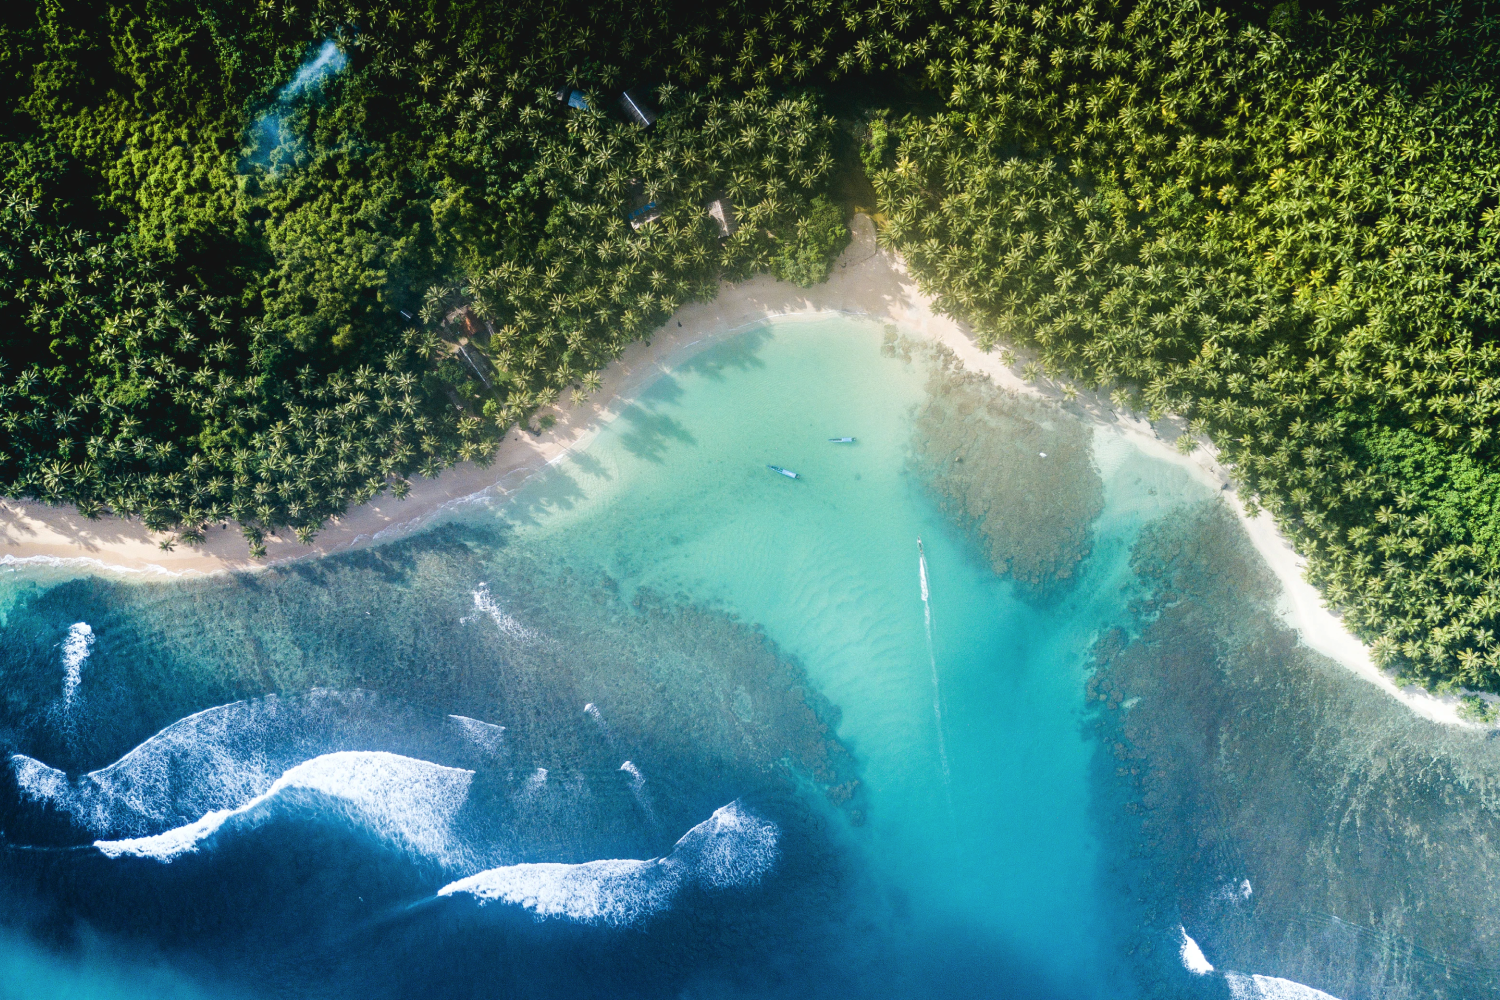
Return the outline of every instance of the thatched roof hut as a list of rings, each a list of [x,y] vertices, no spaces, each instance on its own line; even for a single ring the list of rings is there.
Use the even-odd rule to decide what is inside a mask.
[[[732,203],[727,196],[721,196],[708,203],[706,207],[708,214],[716,223],[720,229],[723,238],[729,238],[740,226]]]

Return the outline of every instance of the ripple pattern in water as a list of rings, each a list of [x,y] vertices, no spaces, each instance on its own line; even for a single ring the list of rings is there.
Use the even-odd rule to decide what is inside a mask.
[[[98,996],[102,983],[150,980],[109,941],[173,971],[157,991],[333,996],[702,997],[1461,998],[1495,993],[1498,741],[1433,726],[1300,645],[1275,614],[1276,588],[1210,486],[1053,406],[999,392],[938,353],[868,325],[840,320],[767,326],[708,349],[648,388],[593,444],[508,497],[402,542],[248,576],[145,585],[51,571],[9,577],[0,597],[0,915],[0,971]]]

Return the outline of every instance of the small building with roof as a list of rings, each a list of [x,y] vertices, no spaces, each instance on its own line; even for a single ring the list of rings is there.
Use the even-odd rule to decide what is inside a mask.
[[[642,128],[650,128],[658,118],[656,111],[649,106],[636,89],[627,89],[621,96],[619,101],[620,105],[630,119]]]
[[[721,238],[728,239],[740,226],[732,203],[728,197],[721,195],[708,203],[706,207],[708,215],[714,220],[721,232]]]
[[[633,229],[638,230],[647,224],[660,218],[662,213],[658,202],[647,195],[644,183],[638,178],[630,178],[626,187],[629,207],[625,213],[625,217]]]

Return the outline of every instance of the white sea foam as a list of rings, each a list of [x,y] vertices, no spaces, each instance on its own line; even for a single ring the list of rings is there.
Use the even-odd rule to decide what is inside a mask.
[[[617,744],[611,727],[595,703],[589,702],[584,705],[583,711],[597,726],[603,739],[612,750],[617,749]]]
[[[519,643],[528,644],[539,642],[543,637],[538,632],[524,625],[503,610],[494,599],[486,582],[482,582],[472,593],[474,604],[477,610],[489,616],[504,635]],[[461,620],[465,623],[472,620],[472,616]]]
[[[496,902],[520,906],[530,911],[539,919],[558,917],[577,922],[624,926],[667,908],[680,887],[683,872],[663,859],[649,861],[605,860],[576,864],[546,863],[516,865],[492,869],[440,888],[438,895],[470,894],[483,903]]]
[[[65,811],[97,837],[145,836],[186,824],[211,812],[234,809],[267,791],[274,780],[288,769],[320,754],[342,749],[364,749],[368,710],[374,698],[361,692],[314,690],[302,696],[282,698],[273,696],[211,708],[183,718],[150,737],[114,763],[70,782],[31,758],[18,755],[10,759],[25,798]]]
[[[501,753],[504,748],[504,726],[494,724],[463,716],[451,714],[447,717],[459,726],[469,740],[487,752],[493,754]]]
[[[548,778],[548,769],[539,766],[530,774],[526,778],[520,790],[520,796],[521,800],[530,802],[534,801],[547,790]]]
[[[924,612],[924,620],[933,694],[933,710],[937,734],[939,757],[944,782],[945,794],[949,795],[949,813],[953,812],[951,800],[951,774],[946,749],[939,675],[936,665],[927,566],[921,543],[918,538],[920,589]]]
[[[61,661],[64,673],[63,696],[65,710],[71,707],[82,679],[83,664],[89,657],[95,638],[94,632],[88,623],[79,621],[70,626],[67,635],[62,644]]]
[[[777,826],[735,801],[715,811],[711,817],[685,834],[666,857],[648,860],[605,860],[576,864],[522,864],[491,869],[444,886],[438,896],[470,895],[483,905],[493,902],[519,906],[532,912],[537,919],[560,918],[582,923],[627,926],[668,908],[679,891],[689,883],[718,890],[755,885],[774,865],[779,853]]]
[[[1248,975],[1236,972],[1227,972],[1224,976],[1233,1000],[1338,1000],[1326,992],[1283,978],[1258,975]]]
[[[451,828],[454,818],[465,802],[474,772],[380,751],[343,751],[319,756],[287,771],[264,792],[237,808],[210,812],[195,822],[152,836],[94,842],[107,857],[136,856],[167,862],[195,850],[227,824],[240,827],[259,825],[288,812],[304,812],[359,827],[420,856],[448,864],[461,860],[462,849]]]
[[[18,788],[24,798],[40,802],[57,801],[67,795],[69,788],[66,773],[22,754],[13,754],[10,760]]]
[[[1214,971],[1214,966],[1207,960],[1198,944],[1186,931],[1184,926],[1179,924],[1180,944],[1179,954],[1184,967],[1196,975],[1205,975]]]
[[[694,875],[701,884],[720,889],[743,887],[756,884],[771,870],[779,856],[779,831],[775,824],[743,806],[737,800],[713,812],[709,819],[694,827],[677,842],[669,859],[678,858],[691,865]]]
[[[1253,888],[1251,882],[1247,879],[1243,879],[1238,884],[1234,883],[1225,884],[1212,894],[1212,899],[1238,903],[1250,899],[1253,894]]]
[[[630,774],[632,778],[631,789],[634,797],[653,825],[658,823],[652,801],[645,788],[645,779],[639,768],[632,762],[627,760],[620,766],[619,770]]]
[[[33,568],[39,566],[61,569],[71,569],[76,568],[128,574],[153,574],[172,577],[181,577],[188,574],[183,572],[171,571],[155,564],[147,564],[138,567],[117,564],[90,557],[60,557],[47,555],[19,556],[8,554],[0,556],[0,567],[8,568],[17,567]]]

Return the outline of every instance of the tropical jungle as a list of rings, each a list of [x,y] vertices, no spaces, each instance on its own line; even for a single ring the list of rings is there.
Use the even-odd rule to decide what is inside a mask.
[[[765,273],[810,286],[824,279],[849,238],[845,219],[861,207],[942,309],[971,325],[984,347],[1009,352],[1030,378],[1110,395],[1122,408],[1186,419],[1185,450],[1211,441],[1231,467],[1243,500],[1269,513],[1309,561],[1309,575],[1386,666],[1437,688],[1500,689],[1500,102],[1500,16],[1487,2],[1199,3],[1188,0],[734,0],[725,3],[315,0],[46,0],[0,13],[0,492],[139,520],[190,545],[209,523],[237,522],[257,551],[265,531],[290,528],[306,541],[339,512],[460,461],[486,462],[506,433],[540,431],[552,404],[596,388],[601,368],[689,301],[711,298],[720,282]]]

